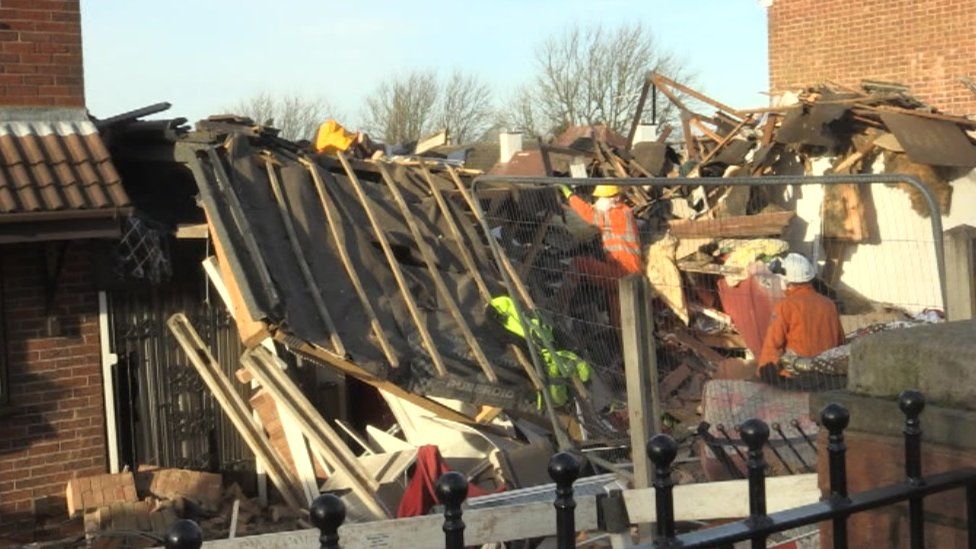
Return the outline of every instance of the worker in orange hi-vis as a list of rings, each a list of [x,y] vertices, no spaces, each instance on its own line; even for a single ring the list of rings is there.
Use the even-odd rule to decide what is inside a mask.
[[[639,232],[632,209],[622,198],[622,189],[615,185],[597,185],[593,194],[595,201],[592,205],[579,197],[565,184],[560,187],[570,206],[581,218],[600,229],[605,257],[601,259],[589,256],[577,256],[572,259],[572,270],[555,300],[556,306],[566,306],[581,281],[585,280],[605,290],[607,294],[610,318],[614,326],[620,326],[619,278],[641,272],[641,252]]]
[[[759,367],[758,376],[764,380],[773,382],[782,377],[791,377],[800,373],[815,372],[817,368],[812,359],[823,352],[843,344],[845,338],[838,311],[834,302],[814,289],[811,282],[815,277],[815,268],[809,260],[800,254],[790,253],[779,264],[773,263],[770,268],[784,277],[787,284],[786,295],[775,307],[770,325],[767,330],[758,363]]]

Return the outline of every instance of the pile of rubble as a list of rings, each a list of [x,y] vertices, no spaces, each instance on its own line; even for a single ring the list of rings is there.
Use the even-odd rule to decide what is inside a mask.
[[[188,518],[200,524],[208,540],[290,530],[308,526],[300,515],[281,505],[261,506],[246,496],[236,483],[224,489],[222,476],[218,474],[180,469],[141,466],[138,471],[73,478],[66,487],[67,510],[70,518],[83,518],[85,538],[89,546],[105,548],[158,546],[164,534],[177,519]]]
[[[551,302],[568,275],[567,258],[601,251],[598,231],[572,216],[556,186],[502,183],[470,186],[478,172],[449,157],[442,135],[423,140],[402,156],[384,156],[376,145],[331,125],[334,139],[326,151],[280,139],[274,130],[237,117],[213,117],[171,137],[174,158],[192,173],[213,254],[203,267],[234,319],[246,348],[235,376],[226,375],[185,315],[173,315],[167,325],[214,398],[263,467],[280,504],[260,507],[235,484],[225,489],[219,475],[164,469],[72,480],[68,487],[69,510],[98,538],[150,539],[177,516],[195,518],[212,539],[304,526],[309,502],[322,491],[342,494],[352,520],[367,521],[426,512],[434,502],[427,481],[448,468],[463,472],[476,490],[488,493],[549,483],[544,465],[556,448],[585,447],[592,463],[618,473],[626,452],[606,460],[602,449],[627,439],[621,340],[603,299]],[[708,402],[728,413],[734,386],[709,383],[718,369],[758,354],[771,313],[784,288],[767,261],[792,250],[799,214],[780,188],[731,184],[741,176],[849,174],[882,170],[915,175],[932,191],[943,214],[951,207],[951,179],[976,163],[972,121],[933,112],[896,86],[873,83],[858,91],[827,84],[779,98],[770,109],[737,110],[656,74],[648,80],[640,104],[653,86],[682,111],[683,155],[667,142],[669,127],[650,140],[636,139],[640,111],[628,138],[600,126],[574,128],[536,150],[517,153],[488,172],[508,176],[651,178],[650,184],[627,186],[626,198],[641,224],[645,273],[655,291],[655,329],[665,427],[700,439],[734,477],[737,420],[710,415]],[[846,246],[878,240],[864,188],[854,183],[827,186],[821,212],[823,230],[817,237],[832,244],[820,288],[835,298]],[[370,402],[353,402],[353,408],[389,409],[396,421],[386,423],[327,421],[299,373],[304,368],[328,368],[371,388]],[[790,412],[777,434],[796,456],[781,459],[783,473],[810,470],[815,428],[801,402],[782,396],[769,407]],[[873,303],[860,321],[909,320],[908,313]],[[719,109],[713,117],[692,111],[689,98]],[[919,214],[931,214],[921,195],[906,187]],[[762,417],[764,410],[744,406],[738,415]],[[736,394],[746,404],[772,397]],[[560,315],[541,314],[555,305],[567,305]]]

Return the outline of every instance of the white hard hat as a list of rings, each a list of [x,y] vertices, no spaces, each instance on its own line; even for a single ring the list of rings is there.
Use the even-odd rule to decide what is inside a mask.
[[[807,258],[800,254],[790,252],[782,262],[782,267],[785,272],[785,278],[787,283],[805,283],[811,281],[816,275],[816,271],[813,265]]]

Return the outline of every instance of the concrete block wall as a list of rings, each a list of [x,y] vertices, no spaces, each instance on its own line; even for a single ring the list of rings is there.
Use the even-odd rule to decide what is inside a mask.
[[[893,81],[908,85],[913,93],[922,100],[947,112],[959,114],[976,114],[976,95],[959,82],[959,77],[976,78],[976,1],[964,0],[773,0],[768,12],[768,39],[770,84],[773,91],[783,91],[827,80],[855,86],[863,79]]]
[[[59,106],[84,107],[84,98],[81,30],[79,0],[1,0],[0,5],[0,106]]]
[[[63,272],[58,280],[53,310],[61,324],[61,336],[48,336],[44,305],[45,247],[35,244],[0,245],[0,280],[2,284],[4,343],[2,353],[7,365],[10,397],[6,404],[0,404],[0,545],[14,533],[29,533],[36,528],[43,529],[45,516],[66,516],[65,490],[68,479],[106,472],[107,468],[99,334],[97,293],[92,284],[91,252],[86,242],[68,242]]]

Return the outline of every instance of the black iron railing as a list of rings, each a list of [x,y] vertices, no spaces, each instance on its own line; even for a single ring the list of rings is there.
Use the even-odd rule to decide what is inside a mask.
[[[842,405],[830,404],[823,409],[820,420],[828,432],[827,455],[829,474],[829,493],[819,502],[767,515],[764,449],[770,437],[769,426],[756,418],[741,424],[740,435],[747,448],[746,460],[750,517],[742,520],[678,535],[676,526],[671,471],[679,447],[668,435],[657,435],[648,442],[647,453],[654,466],[653,484],[656,507],[656,538],[652,544],[638,547],[677,548],[697,548],[729,546],[735,542],[750,541],[753,548],[763,548],[772,534],[827,521],[831,521],[833,548],[848,548],[847,520],[851,515],[907,501],[911,548],[921,549],[925,542],[923,503],[926,496],[955,489],[965,489],[968,546],[976,549],[976,468],[966,468],[923,477],[921,473],[921,431],[919,417],[925,406],[924,396],[915,390],[900,394],[899,405],[906,418],[904,430],[906,479],[902,482],[851,495],[847,491],[845,430],[849,422],[849,413]],[[580,475],[580,462],[570,453],[558,453],[550,459],[549,473],[556,485],[555,501],[557,548],[564,549],[575,548],[575,502],[573,498],[573,484]],[[444,506],[444,546],[449,549],[461,549],[465,546],[462,507],[469,485],[463,475],[453,472],[441,476],[436,487],[438,497]],[[341,548],[338,531],[345,518],[345,507],[338,497],[327,493],[317,498],[309,509],[312,522],[321,531],[320,544],[323,549]],[[182,549],[199,547],[203,536],[193,521],[181,520],[166,535],[166,547]]]

